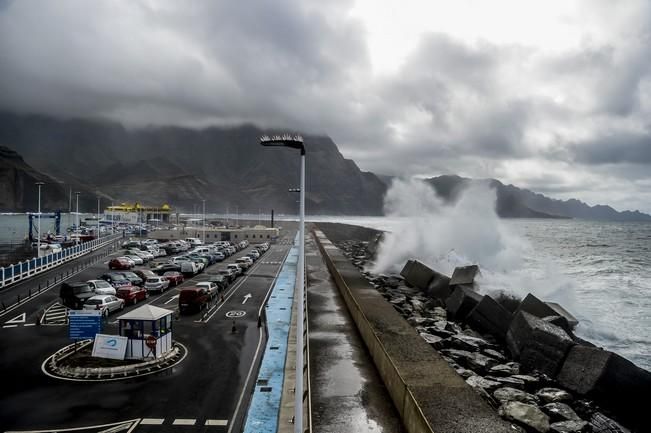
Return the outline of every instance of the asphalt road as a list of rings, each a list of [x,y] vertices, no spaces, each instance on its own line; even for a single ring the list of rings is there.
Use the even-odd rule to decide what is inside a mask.
[[[112,431],[160,432],[195,431],[225,432],[238,431],[246,407],[264,343],[264,328],[258,328],[258,313],[265,300],[293,239],[293,232],[281,231],[281,241],[269,249],[246,274],[231,285],[224,294],[224,301],[217,301],[206,314],[182,315],[173,323],[173,339],[185,345],[189,354],[179,365],[160,373],[122,381],[83,383],[55,379],[42,374],[41,364],[53,352],[70,343],[67,337],[67,326],[35,325],[36,319],[43,310],[58,299],[58,285],[15,309],[0,315],[0,379],[3,385],[0,400],[0,430],[56,430],[85,427],[90,431],[103,431],[110,428],[107,424],[136,420]],[[178,288],[172,288],[159,295],[150,297],[146,302],[158,306],[172,309],[177,306]],[[83,281],[97,277],[106,270],[108,258],[103,259],[72,277],[72,281]],[[109,333],[116,329],[116,313],[107,320],[104,332]],[[231,310],[245,313],[235,320],[236,333],[232,332],[233,320],[225,316]],[[25,283],[12,289],[10,296],[30,288]],[[207,270],[225,265],[244,253],[240,252],[220,264],[214,265]],[[194,278],[195,282],[208,278],[204,272]],[[128,306],[124,311],[139,307]],[[194,281],[186,281],[180,288]]]

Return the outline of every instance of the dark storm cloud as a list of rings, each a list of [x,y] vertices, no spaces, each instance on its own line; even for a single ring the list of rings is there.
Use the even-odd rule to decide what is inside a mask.
[[[582,143],[574,147],[575,157],[580,162],[590,164],[617,164],[621,163],[644,164],[651,164],[651,133],[647,132],[634,133],[624,132],[616,134],[606,134],[593,140]]]

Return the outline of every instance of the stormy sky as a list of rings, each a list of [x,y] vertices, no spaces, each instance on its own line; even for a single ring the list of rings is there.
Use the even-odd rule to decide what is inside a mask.
[[[591,204],[608,203],[619,209],[638,209],[651,213],[651,2],[644,0],[452,1],[380,0],[114,1],[0,0],[0,109],[68,116],[108,117],[133,126],[157,124],[196,126],[249,123],[330,135],[346,157],[354,159],[362,169],[382,174],[430,176],[451,173],[472,177],[493,177],[558,198],[576,197]]]

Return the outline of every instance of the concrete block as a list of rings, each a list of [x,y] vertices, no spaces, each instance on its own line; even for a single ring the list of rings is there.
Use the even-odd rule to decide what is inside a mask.
[[[648,397],[651,390],[651,372],[642,369],[619,355],[599,348],[577,345],[572,347],[557,377],[558,382],[564,387],[576,394],[594,399],[601,405],[610,409],[621,418],[624,423],[639,427],[648,426]]]
[[[436,273],[430,268],[417,260],[409,260],[405,265],[400,273],[408,284],[412,286],[420,289],[423,291],[427,291],[429,285]]]
[[[468,315],[466,319],[470,324],[503,340],[505,339],[512,319],[512,314],[489,296],[484,296],[474,309]]]
[[[506,336],[507,345],[513,356],[519,358],[522,370],[527,371],[537,370],[553,377],[560,370],[566,355],[574,343],[565,330],[524,311],[519,311],[513,318]]]
[[[554,302],[544,302],[555,311],[558,316],[564,317],[567,321],[571,330],[575,329],[579,322],[574,316],[563,307],[559,304]]]
[[[479,274],[479,269],[478,265],[467,265],[469,266],[456,267],[451,278],[450,283],[451,286],[460,285],[464,285],[473,286],[476,275]]]
[[[521,302],[519,306],[516,310],[514,314],[516,314],[521,311],[523,311],[539,318],[550,316],[555,316],[559,315],[555,310],[532,294],[530,292]]]
[[[451,319],[464,320],[467,315],[476,307],[483,297],[468,286],[458,285],[454,289],[451,295],[445,301],[447,311]]]
[[[448,298],[452,292],[452,290],[449,284],[450,278],[443,274],[434,271],[434,276],[429,285],[427,291],[427,295],[431,298],[439,299],[444,300]]]

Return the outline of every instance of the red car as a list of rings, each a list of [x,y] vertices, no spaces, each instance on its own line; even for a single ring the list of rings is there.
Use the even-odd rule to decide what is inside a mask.
[[[174,271],[168,271],[163,274],[163,277],[170,281],[170,285],[178,286],[179,284],[183,283],[184,279],[184,277],[182,273]]]
[[[128,270],[131,268],[131,264],[127,260],[120,258],[115,258],[111,260],[110,260],[108,265],[110,270]]]
[[[143,287],[135,286],[124,286],[117,289],[116,297],[124,300],[126,304],[135,304],[139,301],[144,300],[148,297],[148,292]]]

